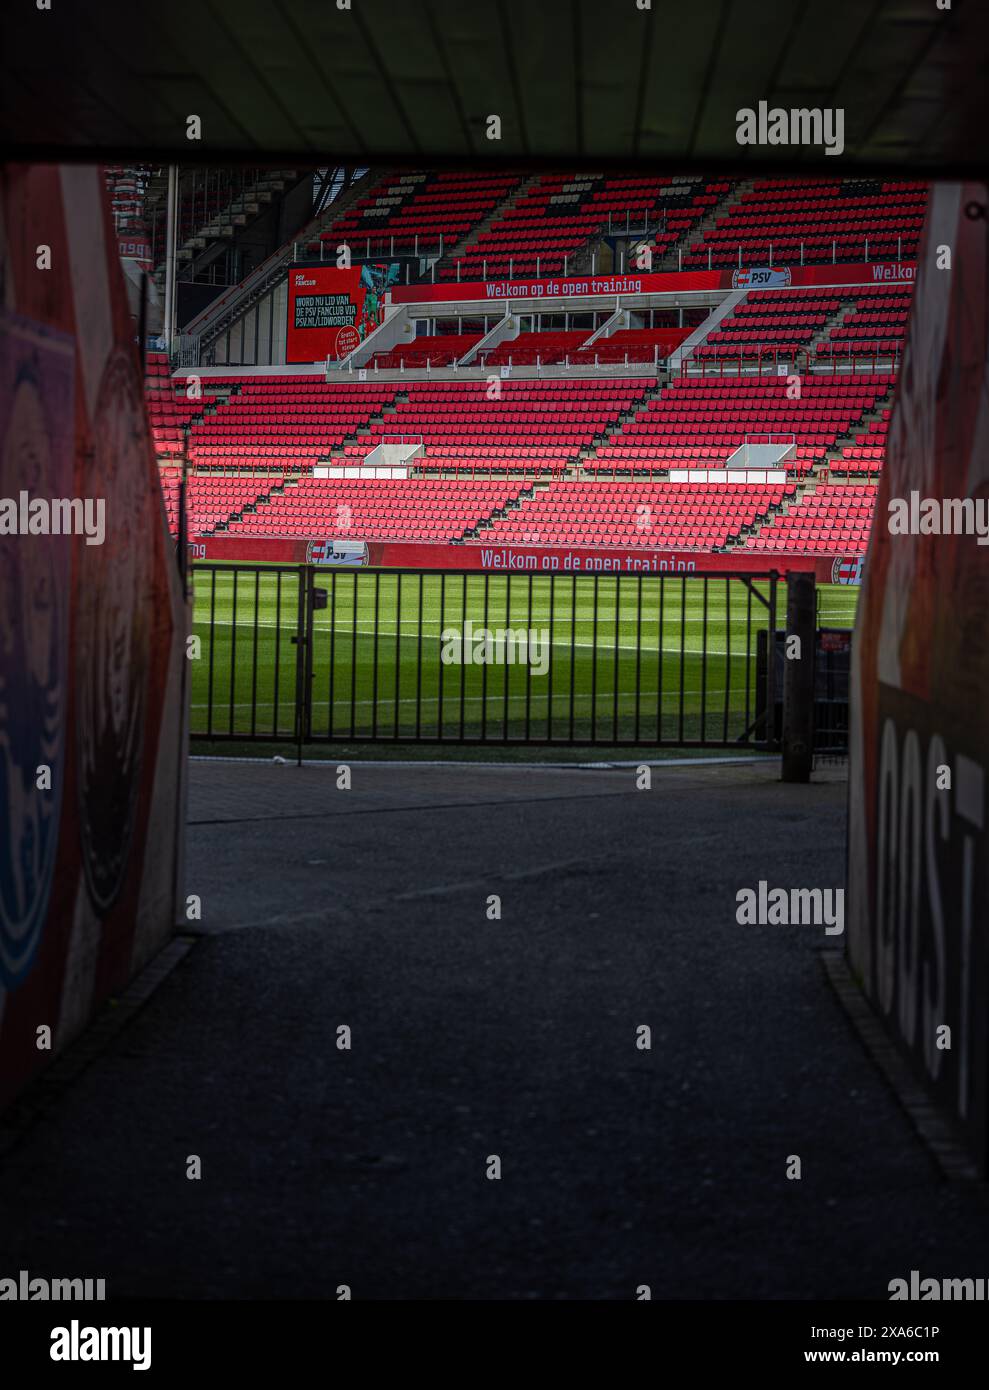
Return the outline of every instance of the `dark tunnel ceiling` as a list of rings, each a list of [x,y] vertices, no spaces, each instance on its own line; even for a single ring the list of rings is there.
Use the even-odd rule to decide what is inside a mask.
[[[272,155],[313,163],[328,160],[421,162],[430,155],[469,163],[483,158],[652,161],[806,167],[812,161],[832,175],[851,165],[925,170],[983,168],[988,114],[989,0],[956,0],[948,12],[931,0],[659,0],[645,13],[631,0],[355,0],[342,12],[334,0],[56,0],[50,12],[25,2],[5,5],[0,24],[5,77],[0,85],[0,124],[7,153],[25,157],[84,154],[207,160]],[[842,158],[822,158],[821,148],[740,148],[735,141],[735,112],[762,99],[774,105],[844,108],[846,150]],[[203,141],[185,139],[187,115],[203,120]],[[503,119],[500,143],[485,138],[488,115]]]

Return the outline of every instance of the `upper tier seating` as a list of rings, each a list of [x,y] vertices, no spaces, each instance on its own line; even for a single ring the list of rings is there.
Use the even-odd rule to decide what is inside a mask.
[[[340,216],[309,247],[318,251],[321,242],[334,255],[337,244],[349,244],[354,255],[365,254],[369,241],[372,255],[414,251],[418,243],[422,250],[435,250],[441,238],[446,252],[483,219],[518,185],[521,176],[517,172],[493,170],[480,171],[401,172],[384,181]]]
[[[612,231],[637,240],[637,227],[653,250],[654,266],[677,263],[677,246],[683,268],[816,264],[827,262],[913,260],[926,206],[926,185],[913,182],[823,178],[760,179],[737,193],[729,179],[555,170],[526,178],[520,171],[419,171],[391,172],[307,243],[309,253],[334,255],[338,244],[348,244],[354,254],[380,256],[438,249],[441,237],[443,253],[434,273],[441,281],[546,277],[588,270],[586,248]],[[727,196],[730,200],[711,227],[690,236]]]
[[[539,175],[528,189],[516,191],[512,204],[491,222],[487,228],[473,235],[454,263],[440,267],[441,280],[513,277],[526,278],[553,276],[566,272],[574,274],[573,257],[590,239],[612,227],[624,229],[627,221],[632,228],[647,225],[661,255],[688,228],[708,213],[730,186],[727,182],[708,184],[702,179],[680,176],[663,179],[639,173],[611,175],[569,171]]]
[[[243,225],[248,214],[247,208],[261,190],[270,198],[271,181],[275,179],[280,188],[284,182],[295,181],[301,171],[241,166],[217,167],[181,166],[179,171],[177,211],[177,243],[180,255],[193,239],[201,236],[218,223],[228,226]],[[167,202],[160,192],[153,200],[142,196],[142,217],[147,216],[155,266],[161,266],[165,258]],[[148,167],[147,188],[152,170]]]
[[[751,190],[745,191],[683,255],[683,268],[814,264],[812,263],[914,260],[926,206],[926,185],[911,182],[846,179],[836,186],[834,179],[816,178],[758,179]]]

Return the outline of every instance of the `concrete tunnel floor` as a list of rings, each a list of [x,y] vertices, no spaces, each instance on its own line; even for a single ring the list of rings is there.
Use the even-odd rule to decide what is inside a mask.
[[[131,1020],[0,1162],[0,1269],[106,1277],[110,1297],[333,1297],[342,1283],[359,1299],[631,1299],[644,1282],[655,1298],[886,1298],[893,1277],[988,1275],[989,1213],[981,1188],[946,1181],[827,983],[820,953],[843,948],[820,927],[740,927],[734,897],[740,886],[837,887],[844,881],[846,783],[835,772],[804,786],[782,786],[776,763],[653,767],[651,791],[636,790],[634,768],[352,764],[353,788],[338,791],[335,765],[192,761],[186,887],[203,899],[202,936]],[[188,1155],[201,1157],[202,1179],[186,1178]],[[788,1156],[801,1157],[801,1180],[786,1179]],[[651,1028],[652,1050],[636,1048],[639,1025]],[[501,896],[501,920],[487,917],[490,894]],[[353,1033],[350,1051],[336,1046],[342,1024]],[[501,1179],[487,1178],[492,1155],[500,1158]]]

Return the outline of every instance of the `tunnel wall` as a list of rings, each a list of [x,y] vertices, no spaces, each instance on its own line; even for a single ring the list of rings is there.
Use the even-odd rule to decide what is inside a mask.
[[[169,538],[144,402],[141,368],[101,172],[97,167],[7,166],[0,169],[0,250],[4,292],[0,311],[0,1109],[73,1038],[105,1000],[119,992],[174,931],[180,838],[185,607]],[[98,504],[103,501],[103,543],[88,543],[87,535],[31,531],[30,502],[58,498],[90,503],[89,538],[98,541]],[[28,497],[27,534],[22,533],[22,499]]]
[[[850,755],[848,960],[876,1013],[984,1174],[989,1166],[987,1138],[989,869],[986,782],[989,765],[989,548],[973,534],[892,533],[890,503],[936,501],[967,498],[989,508],[989,395],[987,377],[987,188],[981,184],[933,186],[908,335],[895,401],[854,639]]]

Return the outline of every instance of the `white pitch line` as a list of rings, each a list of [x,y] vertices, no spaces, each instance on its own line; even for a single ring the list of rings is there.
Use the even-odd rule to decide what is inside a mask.
[[[601,642],[572,642],[568,639],[551,641],[550,645],[558,649],[598,649],[604,654],[611,652],[634,652],[641,649],[644,653],[658,653],[660,647],[629,643],[609,644],[603,647]],[[741,647],[731,652],[720,648],[683,645],[675,641],[662,647],[664,653],[683,653],[687,655],[708,655],[712,657],[732,657],[739,660],[754,656],[754,652],[748,653]],[[247,636],[254,627],[254,623],[238,624],[226,619],[214,621],[213,627],[237,627]],[[339,650],[345,651],[347,639],[354,635],[355,629],[349,628],[339,634]],[[389,639],[402,638],[403,634],[392,631],[378,631],[378,643]],[[440,634],[423,631],[422,638],[440,643],[443,639]],[[374,629],[356,629],[356,635],[374,637]],[[285,625],[258,622],[257,627],[277,628]],[[315,632],[329,638],[329,629],[316,627]],[[525,626],[516,624],[511,630],[523,630]],[[290,635],[295,629],[285,626],[286,633]]]

